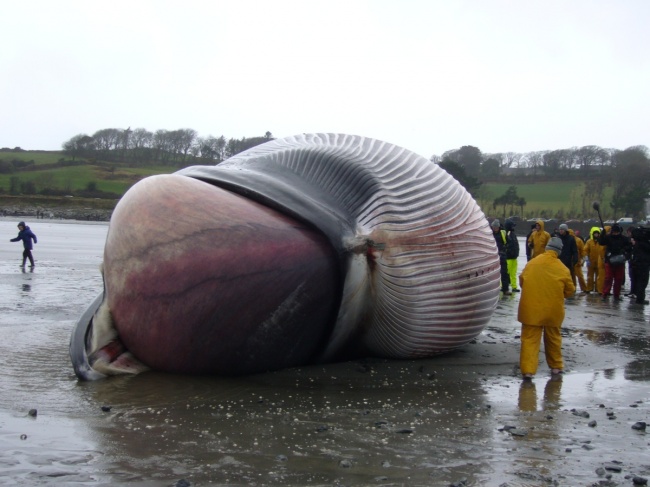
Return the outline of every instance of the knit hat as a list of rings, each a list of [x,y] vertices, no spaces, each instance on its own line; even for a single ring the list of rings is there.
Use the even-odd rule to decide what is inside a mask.
[[[558,237],[552,237],[546,246],[546,251],[551,250],[555,251],[558,255],[561,253],[563,247],[563,243],[561,239]]]
[[[559,226],[559,230],[561,230],[568,231],[569,229],[567,224],[564,223]]]
[[[20,221],[22,222],[19,222],[17,226],[21,227],[19,226],[25,227],[25,225],[24,221]]]
[[[620,225],[616,224],[614,224],[613,226],[612,224],[611,231],[614,232],[618,232],[618,233],[622,232],[622,229]]]
[[[500,227],[500,221],[497,219],[496,219],[491,222],[491,226],[496,228]]]

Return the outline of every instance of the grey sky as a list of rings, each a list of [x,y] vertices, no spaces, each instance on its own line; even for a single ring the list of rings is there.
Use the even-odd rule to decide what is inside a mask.
[[[3,22],[0,41],[0,147],[58,150],[72,136],[105,128],[194,129],[202,136],[254,137],[269,131],[277,138],[305,132],[342,132],[377,138],[400,145],[426,157],[465,145],[477,146],[484,152],[523,152],[589,145],[621,149],[634,145],[650,145],[650,2],[645,0],[499,1],[368,0],[250,1],[147,0],[75,1],[68,0],[20,1],[0,0]]]

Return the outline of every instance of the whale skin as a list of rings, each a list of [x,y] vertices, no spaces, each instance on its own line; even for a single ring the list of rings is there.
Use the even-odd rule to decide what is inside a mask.
[[[475,338],[489,322],[499,298],[499,261],[494,239],[483,212],[465,189],[439,166],[407,149],[374,139],[342,134],[305,134],[271,141],[241,153],[215,166],[193,166],[169,175],[151,176],[135,184],[117,204],[109,225],[103,264],[104,290],[80,318],[71,337],[70,354],[77,377],[84,380],[151,369],[176,373],[238,375],[365,356],[405,359],[428,357],[460,347]]]

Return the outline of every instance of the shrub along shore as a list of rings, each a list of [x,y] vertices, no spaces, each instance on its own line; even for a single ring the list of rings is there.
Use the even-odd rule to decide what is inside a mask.
[[[84,221],[109,221],[117,200],[71,197],[17,196],[0,195],[0,216],[9,218],[14,217],[18,219],[66,219]]]

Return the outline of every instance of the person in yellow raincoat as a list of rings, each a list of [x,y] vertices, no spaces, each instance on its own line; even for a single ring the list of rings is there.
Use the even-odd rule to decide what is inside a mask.
[[[588,261],[587,272],[587,285],[586,292],[589,293],[595,290],[598,294],[602,294],[605,277],[604,258],[605,246],[600,245],[598,241],[600,236],[601,231],[599,227],[592,227],[590,230],[590,237],[585,244],[585,257]]]
[[[528,240],[527,244],[532,247],[531,258],[532,259],[541,254],[545,253],[545,248],[551,237],[549,233],[545,231],[544,226],[544,222],[539,219],[536,223],[535,228],[532,232]]]
[[[529,261],[519,277],[521,294],[518,310],[518,321],[522,323],[521,334],[520,369],[524,379],[531,379],[537,371],[539,363],[539,352],[543,332],[546,362],[554,375],[562,373],[564,367],[561,349],[562,341],[560,330],[565,315],[564,300],[574,294],[576,289],[573,283],[570,271],[558,258],[563,246],[561,239],[553,236],[548,243],[544,253]]]
[[[586,254],[585,249],[585,243],[580,237],[576,235],[572,229],[569,229],[569,234],[573,236],[576,242],[577,247],[578,251],[578,262],[574,265],[573,280],[574,287],[576,284],[576,278],[581,291],[586,293],[588,288],[584,278],[582,268],[585,258]]]

